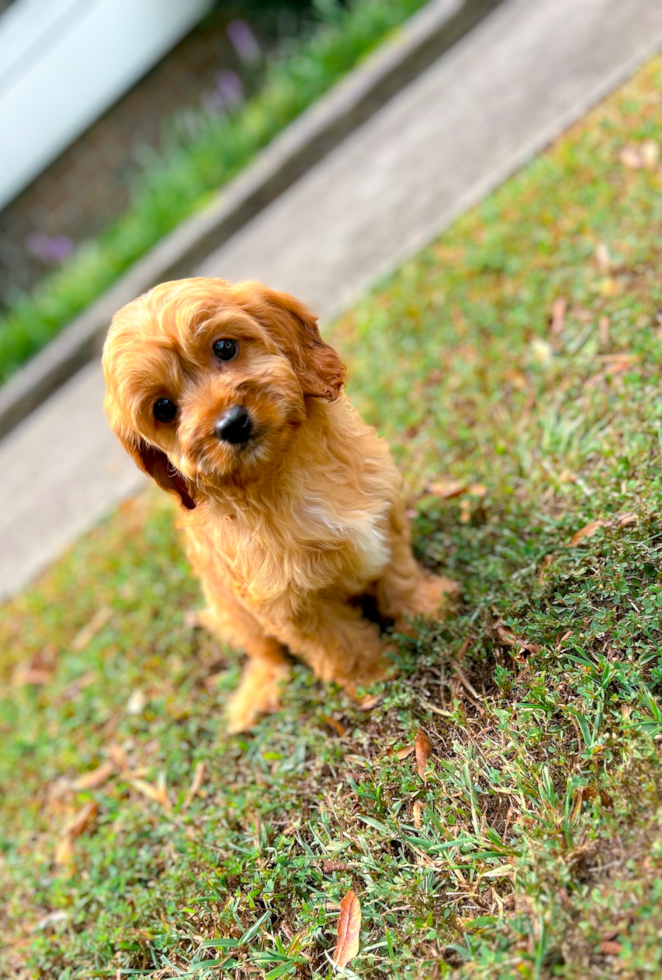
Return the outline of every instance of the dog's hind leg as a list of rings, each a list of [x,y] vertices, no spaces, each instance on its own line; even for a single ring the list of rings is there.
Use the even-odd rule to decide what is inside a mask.
[[[360,610],[339,599],[316,596],[312,602],[304,603],[281,629],[279,636],[286,643],[291,652],[302,659],[311,667],[318,678],[324,681],[334,681],[350,692],[358,685],[366,685],[386,677],[391,666],[385,656],[387,649],[381,639],[378,627],[363,617]]]
[[[290,670],[289,663],[284,647],[276,640],[266,634],[259,623],[240,603],[230,596],[214,597],[213,604],[199,614],[199,622],[221,640],[236,648],[245,650],[247,657],[239,687],[230,700],[227,711],[227,730],[232,733],[248,730],[255,724],[260,715],[277,710],[279,706],[279,685],[289,677]]]
[[[437,619],[442,617],[459,593],[459,586],[455,581],[443,576],[438,576],[421,567],[412,554],[408,522],[401,505],[395,504],[390,517],[390,541],[391,559],[371,591],[374,596],[381,616],[395,621],[397,632],[409,632],[408,620],[420,615],[429,619]]]

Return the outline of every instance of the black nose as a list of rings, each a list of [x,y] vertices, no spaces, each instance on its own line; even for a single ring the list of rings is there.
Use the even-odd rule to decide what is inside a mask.
[[[232,444],[239,444],[244,443],[250,438],[253,427],[249,413],[243,406],[233,406],[226,411],[217,421],[214,428],[215,433],[219,440]]]

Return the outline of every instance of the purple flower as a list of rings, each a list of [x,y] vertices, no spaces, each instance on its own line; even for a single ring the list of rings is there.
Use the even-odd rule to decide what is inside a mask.
[[[211,115],[222,116],[226,110],[225,100],[219,91],[213,90],[213,91],[204,93],[200,100],[200,104],[204,111]]]
[[[230,22],[227,27],[227,35],[241,61],[248,64],[253,64],[261,59],[261,50],[258,42],[252,30],[247,22],[242,19],[237,19]]]
[[[27,237],[26,246],[29,253],[43,263],[49,265],[54,265],[62,262],[73,252],[74,244],[70,238],[65,235],[50,236],[36,231]]]
[[[245,101],[244,88],[240,77],[234,72],[230,70],[222,70],[216,76],[216,90],[220,95],[226,108],[231,109],[241,104]]]

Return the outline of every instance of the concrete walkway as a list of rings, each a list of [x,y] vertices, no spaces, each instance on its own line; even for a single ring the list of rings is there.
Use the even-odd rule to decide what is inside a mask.
[[[651,0],[508,0],[473,32],[411,84],[303,178],[202,263],[196,273],[233,279],[256,278],[301,296],[327,320],[350,303],[373,282],[438,234],[450,221],[516,169],[662,46],[662,2]],[[0,598],[22,586],[121,499],[140,488],[143,480],[108,431],[102,413],[103,384],[99,364],[91,363],[0,444]]]

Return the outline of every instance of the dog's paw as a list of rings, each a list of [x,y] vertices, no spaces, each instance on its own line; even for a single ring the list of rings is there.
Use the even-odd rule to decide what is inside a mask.
[[[226,714],[226,730],[230,735],[250,730],[263,715],[275,712],[280,708],[279,695],[280,684],[288,679],[290,673],[288,665],[265,663],[255,660],[247,662],[240,685],[229,701]]]
[[[420,615],[429,621],[439,619],[446,615],[458,598],[460,593],[460,584],[446,576],[438,576],[428,573],[422,578],[421,583],[407,609],[403,609],[401,617],[396,621],[394,628],[396,632],[409,636],[415,632],[412,627],[411,620]]]

